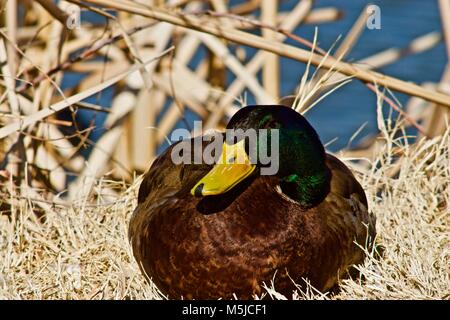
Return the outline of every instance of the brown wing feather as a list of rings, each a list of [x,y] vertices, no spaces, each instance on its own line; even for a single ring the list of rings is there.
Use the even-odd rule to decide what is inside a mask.
[[[359,183],[355,178],[353,174],[346,165],[342,163],[339,159],[332,155],[327,154],[327,158],[326,162],[332,173],[333,178],[332,181],[331,189],[335,192],[348,199],[353,195],[367,208],[368,206],[366,196],[364,191],[362,187]]]

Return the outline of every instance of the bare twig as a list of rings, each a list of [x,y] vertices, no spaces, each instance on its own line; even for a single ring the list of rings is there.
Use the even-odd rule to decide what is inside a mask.
[[[53,1],[49,0],[36,0],[45,10],[57,20],[66,28],[67,28],[67,24],[68,14],[59,8]]]
[[[219,18],[227,18],[231,19],[252,25],[258,28],[267,29],[282,34],[287,37],[309,48],[309,49],[313,49],[312,44],[309,40],[303,38],[295,34],[284,28],[268,23],[252,19],[248,17],[241,16],[229,13],[224,13],[208,10],[206,11],[190,12],[185,14],[191,14],[199,16],[205,15]],[[325,55],[327,52],[317,46],[314,50],[318,53]],[[311,7],[307,5],[303,5],[304,8]],[[308,10],[304,12],[307,14]],[[309,0],[306,2],[310,2]]]
[[[27,117],[20,121],[15,122],[0,129],[0,139],[3,138],[16,131],[21,130],[34,123],[68,107],[75,103],[80,101],[114,84],[133,72],[139,70],[143,65],[137,64],[125,72],[118,75],[95,87],[72,96],[37,112]],[[164,55],[173,50],[173,46],[156,57],[145,62],[144,65],[155,61]]]
[[[76,56],[68,58],[68,59],[49,70],[45,74],[41,74],[35,78],[28,82],[21,83],[23,84],[17,88],[17,92],[21,93],[28,89],[29,87],[33,86],[47,78],[61,71],[65,70],[69,68],[76,63],[87,59],[103,48],[113,43],[123,39],[123,34],[124,33],[120,32],[115,35],[111,37],[95,42],[90,46],[79,53]],[[152,26],[156,23],[152,22],[131,29],[126,32],[130,36],[136,33]]]

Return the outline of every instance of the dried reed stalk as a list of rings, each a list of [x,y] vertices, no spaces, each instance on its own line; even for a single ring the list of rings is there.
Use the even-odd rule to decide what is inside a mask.
[[[442,27],[444,35],[446,48],[448,59],[450,62],[450,1],[448,0],[439,0],[439,6],[441,18]]]
[[[147,64],[153,62],[174,48],[171,48],[166,50],[160,55],[141,64],[134,65],[125,72],[118,75],[88,90],[79,93],[52,105],[22,119],[6,126],[0,129],[0,139],[5,137],[14,132],[24,129],[30,125],[72,105],[112,85],[121,80],[133,72],[138,70]]]
[[[6,3],[5,19],[6,21],[6,28],[10,42],[7,45],[8,62],[10,70],[12,76],[15,76],[18,65],[18,58],[17,53],[14,47],[15,44],[17,44],[17,15],[18,11],[17,4],[17,0],[8,0]]]
[[[325,7],[321,8],[317,8],[312,10],[311,11],[306,17],[304,21],[305,24],[317,24],[333,22],[339,20],[343,15],[342,11],[336,8],[332,7]],[[281,14],[280,19],[282,20],[283,16]]]
[[[431,104],[431,111],[428,117],[424,118],[424,133],[419,134],[419,138],[425,135],[429,137],[434,137],[443,134],[445,131],[446,125],[450,120],[450,111],[446,108],[440,105],[435,104]],[[448,64],[437,87],[439,91],[444,91],[444,89],[450,82],[450,64]],[[446,93],[449,93],[448,89]]]
[[[313,93],[307,100],[303,102],[301,106],[296,107],[299,112],[303,113],[310,109],[313,103],[317,101],[321,95],[331,87],[338,85],[348,79],[345,75],[339,74],[336,72],[331,72],[328,70],[320,68],[312,79],[311,78],[305,87]],[[333,55],[339,60],[342,60],[346,57],[358,40],[366,25],[367,17],[367,11],[365,7],[343,40],[339,45]],[[319,82],[324,82],[319,84]]]
[[[270,53],[265,53],[265,62],[263,66],[262,73],[262,82],[265,89],[274,99],[279,100],[279,86],[280,82],[279,65],[279,58],[277,55]],[[276,25],[276,21],[278,10],[278,0],[262,0],[261,7],[261,19],[263,23],[270,25]],[[276,38],[276,33],[275,31],[265,28],[262,31],[263,37],[269,41],[274,41]]]
[[[236,78],[229,86],[226,91],[224,96],[220,100],[215,110],[206,121],[205,125],[205,129],[209,129],[213,128],[218,124],[224,113],[227,107],[229,107],[235,99],[245,87],[245,83],[240,78]],[[285,18],[280,25],[280,28],[289,32],[295,29],[306,17],[312,6],[312,1],[300,1],[297,5]],[[253,58],[246,64],[245,68],[250,74],[255,75],[261,68],[264,62],[264,52],[257,52]],[[283,42],[287,36],[283,34],[277,34],[277,41]]]
[[[101,6],[140,15],[174,24],[183,27],[203,32],[241,44],[250,46],[271,52],[285,57],[290,58],[304,62],[311,60],[312,64],[318,66],[322,60],[321,56],[289,45],[268,41],[261,37],[245,32],[237,30],[225,28],[212,22],[210,18],[207,21],[194,17],[188,14],[168,12],[158,8],[147,9],[125,0],[118,1],[94,0],[87,0],[87,2]],[[444,105],[450,108],[450,96],[441,93],[428,90],[421,87],[416,84],[398,79],[375,72],[361,69],[349,63],[339,62],[330,57],[322,64],[324,68],[330,69],[334,67],[340,72],[349,76],[352,76],[365,82],[375,83],[378,85],[386,87],[392,90],[423,98],[423,99]]]
[[[65,27],[67,27],[66,22],[67,24],[68,14],[57,6],[53,1],[49,0],[36,0],[44,9]]]

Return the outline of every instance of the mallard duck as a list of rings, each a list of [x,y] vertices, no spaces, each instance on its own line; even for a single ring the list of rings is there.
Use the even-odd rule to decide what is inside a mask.
[[[277,291],[289,297],[294,289],[306,279],[318,290],[326,291],[334,287],[338,280],[346,276],[351,266],[362,262],[364,258],[363,250],[356,244],[364,245],[375,236],[375,219],[368,211],[364,190],[347,167],[335,157],[326,153],[317,133],[304,117],[291,108],[277,105],[258,105],[241,108],[229,121],[226,129],[268,129],[269,136],[278,129],[279,168],[275,175],[261,175],[263,164],[246,161],[239,163],[220,161],[214,164],[174,164],[170,153],[178,143],[194,144],[199,137],[178,142],[170,147],[156,159],[144,177],[139,190],[138,203],[129,223],[129,237],[135,258],[141,269],[168,298],[199,299],[237,298],[248,299],[265,292],[263,284],[270,286],[272,280]],[[224,141],[219,160],[227,150],[232,149],[246,160],[251,152],[246,138],[239,141]],[[213,142],[202,141],[203,148]]]

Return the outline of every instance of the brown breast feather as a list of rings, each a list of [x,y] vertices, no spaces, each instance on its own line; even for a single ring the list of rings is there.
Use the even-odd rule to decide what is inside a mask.
[[[188,192],[198,180],[210,170],[210,165],[174,165],[169,157],[162,155],[155,162],[145,176],[139,192],[138,205],[130,221],[129,235],[135,257],[140,266],[162,291],[171,298],[201,298],[205,299],[230,298],[233,292],[240,298],[251,298],[252,294],[262,294],[262,281],[269,285],[275,273],[275,288],[289,297],[294,287],[290,278],[301,285],[305,276],[319,290],[329,290],[352,264],[362,262],[363,253],[354,242],[364,245],[367,235],[367,229],[364,224],[369,225],[369,234],[373,237],[375,232],[373,219],[369,217],[366,198],[363,189],[346,166],[335,157],[327,155],[327,164],[332,172],[331,191],[324,201],[314,208],[304,211],[295,203],[278,194],[277,189],[278,181],[276,177],[259,177],[243,182],[224,195],[201,198],[195,198]],[[173,146],[166,151],[167,155]]]

